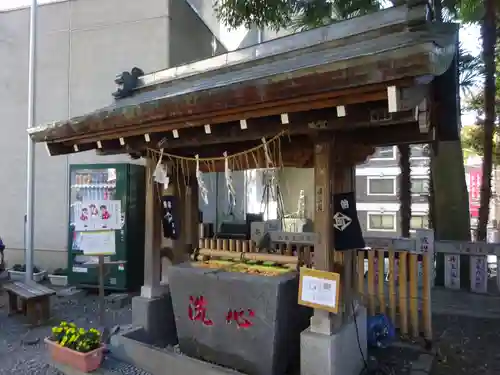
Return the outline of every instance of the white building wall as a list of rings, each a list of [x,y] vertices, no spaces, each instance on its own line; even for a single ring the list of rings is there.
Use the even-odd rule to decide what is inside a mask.
[[[168,68],[170,60],[169,51],[170,36],[179,31],[177,26],[172,30],[171,19],[183,18],[183,32],[190,30],[192,39],[197,43],[177,43],[175,61],[178,65],[185,59],[202,59],[210,56],[212,35],[200,19],[179,6],[170,8],[170,1],[177,2],[182,0],[150,0],[143,2],[132,0],[72,0],[39,6],[37,73],[37,89],[36,124],[45,123],[84,114],[112,103],[111,93],[117,89],[114,80],[116,73],[138,66],[146,72]],[[0,233],[7,246],[6,259],[11,264],[24,262],[24,218],[26,203],[26,171],[29,28],[29,9],[0,12],[0,160],[1,185],[0,194]],[[39,144],[36,149],[35,262],[37,266],[52,269],[66,264],[68,198],[67,194],[68,168],[70,163],[85,163],[129,161],[128,156],[98,157],[92,152],[67,156],[49,157],[43,145]]]

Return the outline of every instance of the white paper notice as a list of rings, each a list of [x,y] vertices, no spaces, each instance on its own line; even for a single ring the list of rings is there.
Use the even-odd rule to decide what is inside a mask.
[[[304,276],[302,279],[302,294],[301,299],[305,302],[326,306],[332,308],[336,308],[337,294],[337,282],[334,280],[323,279],[310,276]]]
[[[85,255],[111,255],[116,253],[115,242],[115,231],[94,231],[92,232],[82,232],[82,236],[81,243],[80,247]]]

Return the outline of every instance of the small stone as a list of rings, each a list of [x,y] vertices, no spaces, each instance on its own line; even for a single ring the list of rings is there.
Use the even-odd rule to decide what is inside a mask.
[[[120,330],[121,329],[120,325],[115,325],[110,331],[110,336],[116,335]]]
[[[34,338],[26,338],[22,340],[22,344],[30,346],[38,344],[40,342],[40,338],[38,337]]]

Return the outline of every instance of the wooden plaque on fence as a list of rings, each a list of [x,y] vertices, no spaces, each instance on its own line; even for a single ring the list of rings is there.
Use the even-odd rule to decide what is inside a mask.
[[[298,302],[299,304],[313,308],[325,310],[338,315],[339,307],[340,275],[337,273],[316,270],[308,268],[300,268],[300,276]]]

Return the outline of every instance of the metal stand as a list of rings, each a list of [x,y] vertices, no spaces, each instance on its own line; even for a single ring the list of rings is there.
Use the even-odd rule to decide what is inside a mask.
[[[277,203],[277,215],[278,219],[284,218],[284,208],[283,197],[279,186],[276,182],[274,171],[265,171],[263,176],[264,180],[264,187],[261,202],[260,208],[260,212],[265,213],[268,221],[269,219],[269,204],[271,200],[276,201]]]
[[[98,320],[100,326],[104,326],[105,304],[105,277],[109,274],[109,269],[106,269],[106,266],[113,265],[121,264],[125,264],[127,261],[105,261],[105,255],[98,255],[98,264],[90,263],[81,265],[84,267],[91,268],[98,267],[98,272],[99,286],[98,290],[99,300],[99,309]]]

